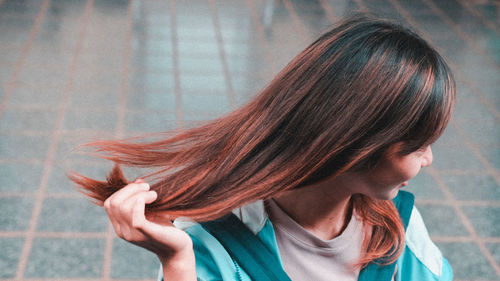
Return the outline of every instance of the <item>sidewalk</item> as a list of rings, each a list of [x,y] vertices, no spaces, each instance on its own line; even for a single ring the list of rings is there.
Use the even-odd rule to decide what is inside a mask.
[[[155,280],[159,264],[152,254],[116,238],[103,210],[92,204],[74,189],[63,173],[70,167],[94,177],[103,178],[110,165],[74,154],[67,156],[72,148],[90,140],[131,136],[193,125],[228,112],[249,100],[293,57],[330,25],[354,10],[363,10],[398,20],[411,26],[441,51],[453,69],[458,87],[458,102],[453,119],[445,134],[434,146],[434,164],[410,183],[407,189],[417,195],[417,204],[432,237],[454,268],[455,280],[500,280],[500,5],[494,1],[440,0],[254,0],[187,0],[181,1],[129,0],[0,0],[0,280]]]

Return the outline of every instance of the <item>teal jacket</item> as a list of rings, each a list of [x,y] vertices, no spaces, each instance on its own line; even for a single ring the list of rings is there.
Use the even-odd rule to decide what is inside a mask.
[[[396,264],[396,273],[394,277],[394,281],[452,281],[452,271],[450,265],[432,241],[431,241],[420,214],[414,206],[406,232],[404,250]],[[194,222],[176,220],[176,226],[186,231],[192,237],[196,259],[196,268],[198,280],[207,281],[252,281],[240,266],[231,257],[219,241],[204,229],[201,225]],[[258,201],[233,211],[233,212],[276,256],[281,263],[281,260],[272,224],[268,217],[262,201]],[[161,270],[158,280],[163,280]]]

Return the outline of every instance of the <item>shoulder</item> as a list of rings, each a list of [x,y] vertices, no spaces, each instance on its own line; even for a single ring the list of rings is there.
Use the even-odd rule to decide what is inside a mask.
[[[443,281],[452,280],[452,275],[451,268],[446,259],[443,257],[441,252],[435,244],[431,240],[422,218],[417,208],[414,206],[412,210],[405,237],[405,249],[398,261],[398,274],[399,280],[438,280]]]

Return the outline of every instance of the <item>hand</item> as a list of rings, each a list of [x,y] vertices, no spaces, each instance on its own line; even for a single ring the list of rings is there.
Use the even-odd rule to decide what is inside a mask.
[[[164,269],[173,267],[177,270],[183,270],[194,271],[194,254],[192,245],[192,241],[188,234],[181,230],[174,227],[172,223],[168,217],[145,218],[145,205],[154,202],[157,198],[157,192],[149,190],[151,186],[141,180],[137,180],[121,189],[105,200],[104,205],[106,211],[118,236],[123,239],[153,252],[158,256],[164,267]],[[172,277],[171,272],[168,276]]]

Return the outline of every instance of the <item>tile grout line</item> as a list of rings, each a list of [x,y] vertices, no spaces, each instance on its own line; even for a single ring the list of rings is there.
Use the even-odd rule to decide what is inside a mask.
[[[489,64],[498,69],[500,69],[499,63],[495,61],[493,56],[486,50],[480,46],[476,44],[472,38],[467,34],[461,30],[461,28],[456,25],[440,8],[435,5],[435,3],[430,0],[422,0],[431,10],[433,12],[439,17],[450,27],[454,30],[457,35],[467,42],[468,45],[480,55],[484,57]]]
[[[467,206],[500,207],[500,200],[456,200],[458,205],[463,206]],[[36,192],[0,192],[0,198],[32,198],[36,196]],[[81,198],[84,196],[78,193],[68,192],[62,192],[60,193],[53,193],[45,194],[43,198],[60,198],[58,199],[67,198]],[[451,203],[442,201],[437,199],[416,199],[416,203],[423,205],[450,205]]]
[[[469,236],[441,236],[431,235],[431,237],[432,241],[436,242],[449,243],[468,243],[475,242],[474,238]],[[487,243],[493,243],[500,244],[500,238],[498,237],[485,237],[481,238],[481,240]]]
[[[48,179],[55,156],[60,135],[60,131],[63,125],[64,117],[68,104],[78,58],[82,48],[88,20],[92,6],[94,0],[88,0],[85,7],[84,13],[81,20],[81,27],[78,38],[71,65],[70,70],[58,116],[54,129],[44,165],[42,177],[35,201],[24,245],[20,256],[16,275],[16,279],[20,280],[23,278],[32,246],[37,223],[40,215]]]
[[[395,8],[405,19],[407,22],[415,28],[418,29],[419,25],[415,22],[404,8],[400,6],[397,0],[388,0]],[[451,60],[447,60],[448,64],[453,65],[456,74],[459,74],[462,81],[464,82],[468,81],[462,76],[460,69],[453,64]],[[489,167],[489,174],[493,173],[496,181],[500,184],[500,177],[489,164],[485,167]],[[487,105],[488,103],[482,99],[480,94],[476,92],[476,95],[479,99],[482,104]],[[428,36],[425,36],[425,39],[431,43],[433,43],[432,39]],[[454,126],[458,131],[462,132],[462,136],[464,136],[463,131],[455,125]],[[419,30],[422,35],[428,35],[428,34],[419,29]],[[500,115],[498,115],[498,112],[493,112],[496,116],[496,117],[500,118]],[[450,123],[450,125],[457,123],[453,119]],[[470,139],[467,144],[471,144]],[[468,140],[463,138],[466,142]],[[470,148],[474,151],[473,147]],[[482,158],[487,162],[489,161]],[[491,106],[491,103],[488,104]]]
[[[74,238],[86,239],[91,238],[105,238],[106,234],[105,232],[53,232],[39,231],[34,234],[34,237],[53,238],[63,238],[61,239]],[[0,231],[0,237],[20,237],[25,238],[28,234],[27,232],[19,231],[12,232]]]
[[[496,207],[500,207],[500,201],[498,200],[458,200],[454,199],[456,200],[458,205],[461,206],[481,206]],[[451,202],[443,202],[442,200],[438,199],[418,199],[418,198],[414,201],[419,205],[451,205]]]
[[[25,281],[52,281],[56,280],[73,281],[103,281],[105,280],[92,278],[93,279],[87,278],[66,278],[62,279],[46,278],[26,278],[22,280]],[[156,281],[156,279],[110,279],[113,281]],[[0,278],[0,281],[19,281],[15,279],[4,279]],[[489,280],[484,280],[487,281]]]
[[[184,118],[182,98],[182,88],[180,76],[178,42],[177,28],[176,7],[176,0],[168,1],[169,5],[170,18],[171,22],[171,29],[172,51],[172,55],[174,82],[175,106],[176,119],[176,123],[178,128],[184,128]]]
[[[477,234],[472,224],[463,212],[459,205],[453,197],[447,186],[440,180],[439,176],[435,170],[431,168],[429,173],[432,175],[447,198],[449,202],[454,208],[456,213],[471,234],[471,237],[466,237],[471,241],[475,242],[479,247],[482,253],[486,258],[493,268],[498,275],[500,275],[500,268],[491,254],[487,249],[484,244],[484,243]],[[365,5],[361,1],[357,1],[362,5],[358,5],[363,9],[367,10]],[[441,240],[453,241],[453,238],[444,239],[442,238]],[[496,242],[500,242],[500,239],[492,239]]]
[[[464,73],[451,60],[442,54],[448,64],[453,70],[454,74],[472,90],[473,94],[478,98],[480,103],[490,110],[491,113],[495,115],[496,118],[500,120],[500,113],[484,96],[466,77]],[[428,35],[424,37],[424,34],[428,34],[419,28],[419,23],[415,22],[406,10],[401,6],[397,0],[388,0],[395,8],[405,19],[408,23],[416,29],[425,39],[427,41],[433,44],[437,48],[432,39]],[[357,2],[361,0],[355,0]]]
[[[484,25],[488,25],[487,26],[498,34],[500,35],[500,28],[498,27],[490,21],[481,13],[471,6],[470,2],[462,0],[457,0],[458,3],[464,7],[472,14],[478,18],[482,21]]]
[[[246,0],[245,2],[248,9],[249,10],[252,21],[257,31],[257,34],[260,42],[264,48],[267,59],[267,61],[272,73],[272,75],[276,75],[277,71],[278,71],[276,67],[276,62],[273,58],[272,54],[269,50],[269,46],[267,40],[266,41],[265,36],[266,32],[265,29],[262,25],[259,20],[259,17],[255,9],[255,2],[252,0]]]
[[[73,239],[105,239],[108,233],[104,232],[51,232],[41,231],[36,233],[35,232],[35,237],[48,238]],[[449,243],[454,242],[475,242],[474,238],[470,236],[449,236],[431,235],[431,239],[436,242],[445,242]],[[27,232],[23,231],[14,231],[10,232],[6,231],[0,231],[0,238],[24,238],[27,236]],[[500,237],[496,237],[480,237],[479,239],[485,243],[491,243],[500,244]],[[111,280],[112,278],[108,278]]]
[[[500,186],[500,175],[487,159],[483,156],[479,149],[470,139],[463,131],[459,125],[456,122],[452,120],[452,124],[457,131],[457,132],[460,136],[471,149],[476,156],[486,169],[488,174],[492,176],[495,180],[498,185]]]
[[[25,281],[52,281],[56,280],[73,281],[103,281],[105,280],[92,278],[93,279],[87,278],[66,278],[62,279],[46,278],[26,278],[22,280]],[[118,279],[120,278],[114,279],[113,277],[112,281],[156,281],[156,279],[144,279],[146,278],[140,279]],[[6,279],[0,278],[0,281],[19,281],[15,279]],[[483,281],[489,281],[487,280],[480,280]],[[461,280],[457,280],[455,281],[459,281]]]
[[[479,247],[482,253],[483,253],[498,275],[500,275],[500,267],[496,263],[493,257],[485,247],[483,242],[479,240],[479,238],[472,225],[472,224],[465,215],[460,207],[454,199],[451,193],[445,184],[442,182],[434,169],[430,168],[429,170],[431,175],[432,175],[447,198],[455,210],[455,211],[466,227],[471,234],[471,240],[475,242]],[[368,11],[367,7],[362,2],[361,0],[355,1],[361,9]]]
[[[7,85],[7,87],[0,101],[0,117],[2,116],[7,106],[8,101],[16,85],[17,80],[23,66],[33,45],[34,41],[38,34],[41,24],[45,19],[50,2],[50,0],[44,0],[36,17],[26,43],[18,59],[15,64],[11,77]],[[3,0],[0,3],[2,5]]]
[[[464,83],[471,89],[473,94],[477,97],[480,103],[484,106],[499,120],[500,120],[500,111],[490,102],[484,96],[477,87],[470,82],[466,77],[464,73],[460,70],[460,68],[456,65],[449,59],[447,59],[447,62],[453,70],[457,78]]]
[[[465,227],[469,232],[471,237],[471,241],[475,243],[479,248],[481,252],[490,264],[497,275],[500,276],[500,267],[495,260],[493,256],[486,247],[485,244],[477,233],[472,224],[458,203],[454,198],[451,192],[448,187],[441,179],[437,171],[433,167],[428,167],[429,172],[438,184],[438,186],[445,195],[445,196],[455,211],[455,213],[462,222]]]
[[[476,232],[472,224],[463,211],[461,207],[458,203],[454,198],[451,192],[448,187],[441,179],[437,171],[433,167],[429,167],[428,170],[431,175],[438,184],[438,186],[444,194],[449,202],[452,206],[455,212],[464,225],[471,235],[472,239],[478,246],[481,252],[485,257],[494,270],[497,275],[500,276],[500,266],[496,262],[492,255],[485,246]],[[401,7],[397,0],[389,0],[389,1],[406,21],[415,28],[419,27],[418,26],[405,9]],[[426,35],[426,41],[433,42]],[[427,33],[420,30],[422,36]]]
[[[231,76],[228,65],[228,59],[225,53],[224,45],[224,41],[221,32],[221,27],[216,4],[214,0],[208,0],[212,17],[212,21],[214,26],[216,39],[218,47],[219,54],[222,65],[225,78],[226,90],[231,107],[231,110],[234,110],[236,108],[237,104],[234,90],[232,86],[232,81]]]
[[[334,24],[338,19],[333,12],[333,7],[325,0],[319,0],[319,2],[322,8],[325,12],[331,24]]]
[[[284,0],[282,1],[291,18],[299,33],[300,35],[301,33],[300,39],[305,46],[309,45],[309,41],[310,39],[306,31],[307,29],[304,25],[297,13],[293,5],[290,1],[291,0]]]
[[[124,134],[124,127],[127,103],[127,95],[129,88],[129,81],[131,57],[131,48],[133,32],[134,16],[134,0],[129,0],[128,3],[126,19],[126,35],[122,57],[123,61],[122,62],[120,90],[119,103],[117,110],[117,127],[115,133],[115,137],[122,138]],[[111,268],[112,264],[113,248],[115,233],[112,225],[108,219],[105,237],[105,245],[102,268],[103,281],[107,281],[111,280]]]
[[[368,8],[364,3],[363,1],[359,0],[354,0],[355,3],[362,12],[365,12],[369,14],[372,14],[370,10]]]

